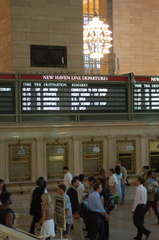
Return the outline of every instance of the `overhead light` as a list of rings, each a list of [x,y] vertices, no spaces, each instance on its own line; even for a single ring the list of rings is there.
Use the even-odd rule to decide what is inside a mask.
[[[84,50],[84,54],[90,55],[91,58],[95,58],[95,59],[104,57],[104,55],[110,53],[109,48],[112,47],[112,44],[110,43],[112,39],[110,36],[112,32],[108,29],[109,27],[109,25],[105,24],[103,21],[99,20],[99,17],[97,17],[96,9],[95,4],[95,0],[94,2],[94,16],[90,22],[86,25],[83,26],[84,30],[83,32]]]

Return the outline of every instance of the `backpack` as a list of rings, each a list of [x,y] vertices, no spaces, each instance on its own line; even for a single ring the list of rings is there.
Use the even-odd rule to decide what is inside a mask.
[[[115,205],[114,196],[112,195],[108,198],[109,199],[105,201],[105,209],[107,212],[108,213],[114,209]]]

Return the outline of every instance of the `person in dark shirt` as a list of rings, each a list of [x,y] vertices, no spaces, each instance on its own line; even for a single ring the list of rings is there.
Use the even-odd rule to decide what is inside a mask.
[[[109,188],[106,184],[106,182],[105,178],[98,178],[97,183],[98,181],[98,184],[102,186],[102,191],[100,193],[101,198],[103,205],[104,209],[108,210],[107,211],[108,215],[109,213],[108,209],[106,209],[106,205],[110,197],[111,196],[112,196],[111,192],[110,192]],[[104,239],[102,240],[108,240],[109,238],[109,221],[105,221],[104,216],[102,217],[104,228]]]
[[[0,195],[1,197],[1,193],[5,191],[7,191],[5,181],[2,179],[0,179]],[[1,199],[0,201],[1,203]]]
[[[4,190],[1,194],[1,200],[2,204],[0,206],[0,224],[2,224],[8,227],[13,228],[14,228],[14,223],[15,215],[12,209],[9,207],[12,203],[11,194],[9,192],[5,191]]]
[[[77,188],[79,185],[79,181],[77,177],[74,177],[71,182],[71,187],[67,190],[67,194],[70,198],[72,210],[73,218],[73,223],[75,235],[77,236],[79,240],[84,240],[84,238],[82,228],[82,224],[80,216],[79,209],[80,206],[78,200]]]
[[[32,222],[30,228],[30,232],[31,234],[35,234],[35,225],[41,218],[41,197],[45,190],[43,182],[43,179],[40,178],[42,177],[38,178],[36,184],[37,184],[37,188],[36,186],[32,193],[32,197],[30,207],[30,215],[34,216],[33,217]]]

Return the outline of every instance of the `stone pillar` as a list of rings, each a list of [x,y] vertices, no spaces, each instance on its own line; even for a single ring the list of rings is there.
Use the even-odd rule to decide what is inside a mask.
[[[109,152],[108,154],[109,151],[108,146],[109,146],[108,142],[108,138],[106,136],[103,140],[103,164],[102,162],[103,166],[103,167],[107,172],[108,174],[109,164]]]
[[[32,145],[33,152],[32,157],[33,157],[32,161],[33,171],[32,169],[33,173],[32,171],[33,174],[32,179],[35,180],[39,177],[41,176],[45,178],[46,178],[47,174],[46,176],[46,165],[45,160],[46,160],[45,158],[46,154],[44,154],[44,139],[42,138],[36,138],[36,142],[33,142],[33,147]]]
[[[82,158],[82,150],[81,145],[79,139],[80,138],[72,138],[72,143],[71,150],[72,148],[71,152],[74,154],[72,156],[71,167],[73,167],[73,171],[74,175],[73,173],[74,176],[78,176],[79,174],[83,172],[82,167],[83,166],[81,156]]]
[[[140,151],[139,149],[140,155],[140,161],[137,161],[137,174],[142,174],[142,168],[144,165],[148,165],[149,167],[149,145],[147,135],[140,135]]]
[[[110,136],[108,136],[108,155],[109,163],[108,161],[107,171],[109,171],[109,168],[113,168],[115,167],[116,157],[116,143],[114,137]]]
[[[9,165],[6,156],[7,155],[8,157],[8,153],[6,154],[7,150],[7,145],[5,141],[6,140],[0,140],[0,164],[1,168],[0,166],[0,178],[3,179],[7,182],[9,181],[9,177],[8,166]]]

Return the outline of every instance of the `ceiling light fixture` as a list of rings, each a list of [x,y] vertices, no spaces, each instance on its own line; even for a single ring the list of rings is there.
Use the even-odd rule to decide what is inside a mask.
[[[112,39],[109,34],[113,33],[108,29],[109,27],[109,25],[105,24],[103,21],[99,20],[99,17],[97,17],[96,6],[96,1],[94,0],[94,16],[90,22],[86,25],[83,26],[84,30],[83,32],[84,50],[84,54],[86,54],[90,55],[91,58],[103,58],[106,53],[107,55],[110,51],[109,50],[110,47],[112,47],[112,44],[110,43]]]

